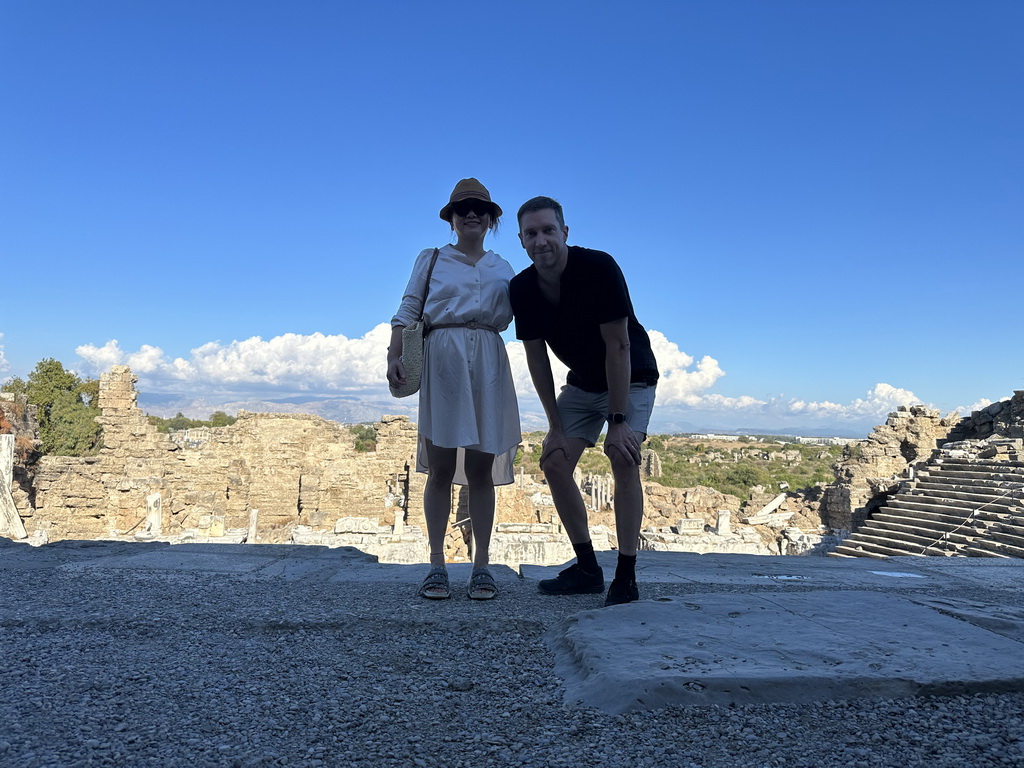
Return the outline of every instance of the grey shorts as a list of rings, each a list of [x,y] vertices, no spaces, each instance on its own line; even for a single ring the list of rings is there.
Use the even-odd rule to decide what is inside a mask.
[[[564,385],[557,398],[557,406],[565,436],[580,438],[588,442],[589,446],[594,446],[606,422],[608,412],[608,392],[591,393],[571,385]],[[629,389],[626,421],[635,432],[646,436],[655,399],[656,386],[643,383],[633,383]]]

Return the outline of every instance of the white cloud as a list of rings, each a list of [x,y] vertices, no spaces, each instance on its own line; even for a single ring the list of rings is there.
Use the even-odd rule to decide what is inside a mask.
[[[834,403],[829,401],[809,402],[797,399],[777,403],[778,410],[789,414],[820,418],[825,417],[842,419],[859,420],[867,418],[884,418],[900,406],[918,404],[923,402],[911,391],[894,387],[886,383],[877,383],[867,394],[865,398],[858,398],[847,404]]]
[[[100,347],[86,344],[75,349],[95,375],[117,364],[129,365],[140,378],[141,386],[157,390],[185,389],[196,391],[207,389],[235,391],[274,390],[285,392],[359,393],[385,389],[386,348],[390,340],[390,326],[382,323],[358,340],[339,335],[331,336],[318,333],[310,335],[287,334],[267,340],[256,337],[223,345],[218,342],[210,342],[192,350],[190,358],[169,358],[159,347],[144,345],[136,352],[123,351],[115,339]]]
[[[10,365],[5,356],[4,349],[3,340],[4,334],[0,332],[0,375],[10,369]]]
[[[994,403],[999,401],[986,398],[981,398],[969,406],[958,406],[952,410],[962,416],[970,416],[972,413],[983,410]]]
[[[677,344],[668,340],[661,331],[649,331],[653,351],[658,362],[661,376],[658,386],[658,403],[662,405],[683,405],[701,407],[741,407],[750,404],[764,404],[753,398],[728,398],[718,395],[704,395],[724,374],[717,361],[709,356],[702,357],[693,370],[694,358],[679,349]],[[526,361],[525,348],[521,342],[516,341],[506,344],[517,391],[521,396],[536,397]],[[568,369],[554,357],[550,356],[556,389],[564,382]]]
[[[390,325],[382,323],[360,338],[350,339],[344,336],[284,334],[267,340],[257,337],[229,343],[209,342],[192,350],[189,358],[171,358],[157,346],[143,345],[136,351],[122,350],[115,339],[102,346],[84,345],[76,349],[88,374],[97,375],[117,364],[128,364],[139,377],[142,391],[205,395],[213,393],[334,394],[386,397],[386,348],[390,340]],[[748,395],[731,397],[710,392],[725,373],[716,359],[706,355],[697,360],[656,330],[649,333],[661,373],[656,411],[671,412],[683,419],[688,414],[709,416],[721,421],[794,423],[881,423],[896,407],[922,402],[913,392],[879,382],[862,397],[847,403],[778,398],[764,400]],[[526,362],[523,343],[511,340],[506,346],[523,414],[540,411]],[[562,363],[552,357],[552,368],[557,388],[564,381],[567,370]],[[0,366],[4,363],[0,345]],[[984,407],[987,401],[972,408]]]

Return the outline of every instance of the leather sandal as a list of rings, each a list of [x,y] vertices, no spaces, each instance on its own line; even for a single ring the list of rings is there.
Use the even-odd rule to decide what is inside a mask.
[[[468,585],[468,598],[475,600],[486,600],[494,598],[498,592],[496,583],[491,573],[486,568],[474,569],[474,571]]]
[[[429,600],[446,600],[452,596],[452,592],[448,585],[448,569],[441,565],[435,565],[427,575],[420,587],[419,596],[427,598]]]

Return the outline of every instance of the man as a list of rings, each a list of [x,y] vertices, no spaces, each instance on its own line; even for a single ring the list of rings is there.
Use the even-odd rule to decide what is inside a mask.
[[[518,213],[521,242],[533,264],[511,280],[510,290],[518,340],[523,340],[531,376],[549,423],[540,462],[558,512],[575,551],[577,562],[554,578],[540,581],[539,590],[546,594],[598,594],[604,591],[604,575],[598,564],[589,533],[587,509],[572,475],[584,449],[595,445],[606,420],[609,426],[604,449],[609,458],[615,482],[614,504],[619,553],[615,575],[606,597],[606,606],[639,600],[635,574],[636,555],[643,510],[643,494],[639,475],[640,445],[646,438],[659,373],[647,333],[635,317],[625,280],[613,257],[603,252],[567,245],[568,231],[560,203],[548,197],[536,197],[523,204]],[[571,370],[557,398],[547,347]]]

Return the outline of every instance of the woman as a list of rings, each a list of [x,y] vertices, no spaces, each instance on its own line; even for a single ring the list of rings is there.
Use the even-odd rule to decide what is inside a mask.
[[[451,597],[443,547],[451,511],[452,483],[468,486],[468,508],[473,534],[473,570],[468,589],[470,599],[491,599],[498,593],[495,581],[488,568],[490,539],[494,520],[495,486],[513,483],[513,462],[521,435],[516,395],[504,343],[499,334],[512,320],[508,284],[514,272],[508,262],[483,246],[487,232],[496,230],[502,212],[478,179],[461,179],[439,214],[456,235],[456,243],[439,248],[432,272],[430,268],[435,249],[424,249],[417,258],[400,307],[393,319],[387,378],[392,387],[405,383],[401,331],[423,315],[426,328],[422,381],[419,396],[417,471],[428,473],[424,496],[424,508],[430,551],[430,570],[418,593],[431,600]],[[423,302],[428,272],[431,276]]]

